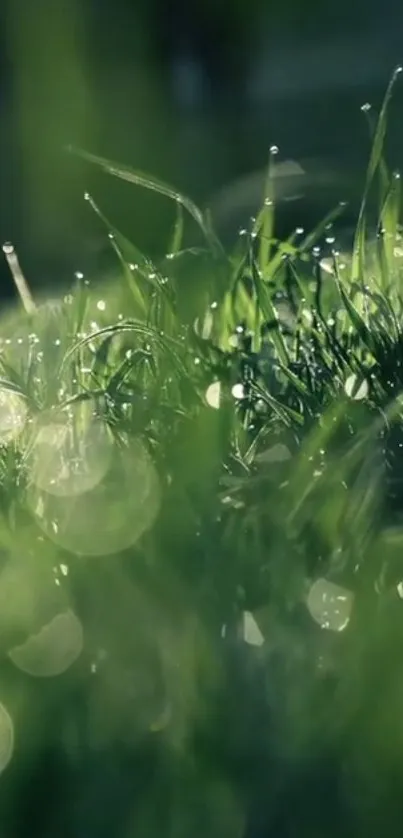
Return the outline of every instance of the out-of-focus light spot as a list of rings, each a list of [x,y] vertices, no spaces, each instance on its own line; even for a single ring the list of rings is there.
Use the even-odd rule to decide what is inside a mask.
[[[355,400],[362,400],[368,397],[369,391],[369,387],[367,379],[359,379],[355,374],[351,374],[347,379],[345,383],[345,391],[347,396]]]
[[[301,318],[305,323],[307,326],[311,326],[313,322],[313,315],[310,309],[303,309],[301,313]]]
[[[275,445],[268,449],[259,453],[256,457],[256,461],[260,463],[268,464],[280,462],[288,460],[292,457],[289,449],[284,444],[280,443],[276,443]]]
[[[212,312],[209,310],[207,310],[203,318],[196,318],[194,325],[195,333],[204,340],[208,340],[210,337],[212,332],[214,320]]]
[[[23,429],[27,418],[28,410],[26,402],[20,394],[4,389],[0,389],[0,443],[7,443],[16,438]]]
[[[335,631],[342,631],[348,625],[351,615],[354,597],[352,592],[338,585],[323,578],[319,578],[311,586],[307,599],[307,607],[313,619],[324,629]]]
[[[108,469],[113,454],[113,440],[108,426],[100,419],[93,416],[94,405],[89,399],[72,406],[70,416],[62,414],[57,417],[57,421],[46,421],[42,419],[33,436],[26,460],[30,480],[40,489],[55,495],[65,496],[81,494],[91,489],[100,482]]]
[[[158,475],[147,449],[139,438],[126,438],[119,447],[115,447],[109,470],[97,485],[79,496],[60,496],[41,491],[33,484],[29,489],[27,496],[29,506],[41,528],[57,545],[75,554],[85,556],[97,556],[117,554],[131,546],[151,527],[159,511],[160,499],[160,488]]]
[[[238,334],[233,334],[229,336],[228,341],[229,344],[231,348],[237,349],[239,347],[240,343],[240,338]]]
[[[0,704],[0,772],[3,772],[11,760],[14,749],[14,726],[10,715],[3,704]]]
[[[207,389],[205,395],[206,400],[209,406],[215,409],[219,409],[221,402],[221,382],[217,381],[211,384]]]
[[[244,611],[243,616],[243,634],[244,640],[247,644],[260,647],[264,642],[264,638],[254,617],[253,618],[253,614],[247,611]]]
[[[171,719],[172,711],[171,707],[169,703],[167,703],[160,715],[151,723],[150,727],[150,731],[154,733],[160,732],[166,728],[169,723]]]
[[[56,616],[36,634],[31,635],[25,643],[10,650],[8,654],[14,665],[27,674],[36,677],[55,677],[65,672],[80,656],[83,646],[83,632],[81,623],[73,611],[69,610]]]
[[[105,311],[106,307],[106,302],[103,300],[99,300],[97,303],[97,309],[101,311]]]
[[[232,395],[235,399],[240,400],[244,399],[246,395],[244,385],[241,383],[237,383],[232,387],[231,391]]]

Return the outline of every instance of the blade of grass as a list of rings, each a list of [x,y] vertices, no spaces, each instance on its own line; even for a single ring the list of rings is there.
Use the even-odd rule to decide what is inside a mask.
[[[132,184],[155,192],[170,199],[183,206],[200,228],[206,240],[214,250],[221,249],[217,240],[206,223],[203,214],[193,201],[171,186],[150,175],[131,168],[125,165],[119,164],[97,155],[95,155],[78,148],[70,147],[69,151],[82,159],[99,167],[105,172]]]

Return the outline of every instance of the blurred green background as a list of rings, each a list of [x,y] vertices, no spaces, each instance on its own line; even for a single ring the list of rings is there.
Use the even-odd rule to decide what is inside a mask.
[[[172,210],[162,200],[107,180],[73,160],[62,150],[71,143],[150,172],[173,183],[202,203],[208,202],[216,190],[239,175],[266,165],[269,145],[278,143],[282,157],[314,158],[325,168],[336,159],[339,165],[361,169],[366,153],[367,131],[358,107],[368,96],[377,99],[400,52],[403,16],[397,0],[388,0],[381,10],[376,2],[341,2],[252,0],[246,4],[236,0],[188,3],[183,0],[118,0],[114,4],[103,0],[3,0],[0,12],[0,48],[2,83],[0,95],[0,168],[2,187],[0,230],[1,239],[15,239],[23,263],[34,281],[56,284],[93,261],[103,243],[81,197],[87,188],[113,220],[149,251],[159,250],[170,226]],[[395,137],[395,149],[400,147],[400,126]]]

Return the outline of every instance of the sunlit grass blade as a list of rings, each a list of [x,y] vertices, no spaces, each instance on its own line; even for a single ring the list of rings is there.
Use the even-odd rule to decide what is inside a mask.
[[[64,357],[63,362],[63,367],[69,361],[80,348],[88,345],[98,339],[132,333],[134,335],[153,342],[161,349],[169,355],[177,369],[186,375],[186,372],[179,354],[184,349],[181,345],[172,339],[162,335],[156,330],[140,321],[127,321],[114,325],[108,326],[93,332],[79,340],[69,348]]]
[[[383,158],[384,144],[386,132],[388,111],[395,84],[403,68],[399,65],[393,73],[387,88],[379,116],[374,135],[359,214],[354,242],[351,271],[352,280],[355,281],[364,275],[364,258],[366,234],[366,211],[369,195],[376,173],[380,171],[382,188],[386,188],[387,174]]]

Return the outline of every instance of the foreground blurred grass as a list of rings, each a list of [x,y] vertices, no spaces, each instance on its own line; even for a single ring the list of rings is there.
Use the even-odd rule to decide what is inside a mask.
[[[337,209],[309,236],[296,230],[285,243],[276,239],[271,177],[264,206],[231,255],[225,253],[205,217],[186,197],[146,176],[87,154],[86,158],[113,175],[166,196],[177,204],[177,220],[164,258],[155,265],[105,219],[90,194],[85,197],[108,235],[116,265],[103,285],[79,274],[66,298],[5,317],[1,334],[0,451],[1,525],[0,611],[1,677],[0,755],[2,768],[0,808],[9,835],[25,834],[34,819],[41,834],[194,835],[244,836],[255,819],[282,835],[336,835],[347,828],[375,835],[386,816],[388,835],[398,834],[401,741],[402,521],[402,274],[399,175],[389,175],[381,152],[394,74],[374,136],[366,188],[352,253],[341,257],[337,249]],[[374,185],[381,195],[378,235],[368,242],[365,206]],[[199,226],[205,243],[197,248],[186,247],[186,215]],[[35,792],[29,791],[33,775],[40,777]],[[318,801],[320,781],[327,793]]]

